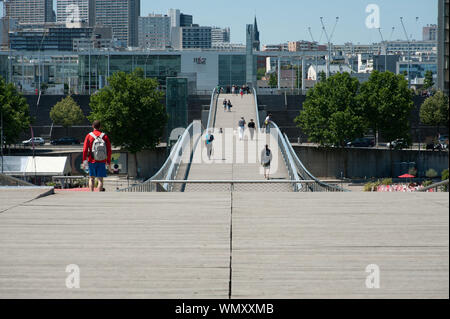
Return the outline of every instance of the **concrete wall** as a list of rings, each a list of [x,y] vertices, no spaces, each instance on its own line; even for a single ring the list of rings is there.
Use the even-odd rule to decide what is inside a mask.
[[[317,177],[341,178],[341,171],[344,177],[351,178],[366,178],[375,177],[379,178],[388,177],[396,177],[408,172],[408,167],[414,165],[409,163],[415,162],[419,177],[423,177],[426,171],[431,168],[435,169],[439,174],[448,167],[449,152],[404,150],[371,149],[357,148],[348,148],[340,149],[309,146],[297,146],[293,146],[299,158],[310,172]]]

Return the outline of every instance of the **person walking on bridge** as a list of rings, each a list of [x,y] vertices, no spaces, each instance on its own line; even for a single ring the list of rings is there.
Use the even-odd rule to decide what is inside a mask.
[[[272,153],[267,144],[266,144],[264,149],[261,152],[261,165],[263,166],[264,170],[264,178],[268,180],[269,180],[270,169],[270,165],[272,158]]]
[[[111,144],[108,136],[100,131],[101,125],[99,121],[95,120],[92,125],[93,131],[85,136],[83,151],[83,168],[89,167],[89,187],[90,191],[94,191],[95,181],[96,177],[98,181],[98,191],[104,191],[103,184],[103,178],[107,176],[106,168],[110,169],[111,159]]]
[[[244,136],[244,134],[246,122],[244,118],[245,117],[241,117],[241,118],[238,123],[239,135],[239,140],[243,140]]]
[[[211,158],[213,151],[213,146],[214,136],[212,133],[212,131],[210,131],[206,134],[205,138],[205,142],[207,153],[208,159],[211,160]]]
[[[250,121],[247,126],[248,126],[249,131],[250,133],[250,137],[252,141],[254,138],[255,127],[256,127],[255,123],[253,119],[250,119]]]

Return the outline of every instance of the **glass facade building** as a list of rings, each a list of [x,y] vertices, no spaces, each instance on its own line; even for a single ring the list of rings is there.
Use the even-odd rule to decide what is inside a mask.
[[[246,55],[219,55],[219,85],[224,87],[228,86],[237,85],[242,85],[246,83]]]

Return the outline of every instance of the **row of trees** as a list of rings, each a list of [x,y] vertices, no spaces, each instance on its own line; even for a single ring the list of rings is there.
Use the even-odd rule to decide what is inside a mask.
[[[346,141],[361,137],[371,129],[376,135],[380,133],[388,140],[399,138],[409,139],[409,118],[413,108],[412,93],[405,78],[401,75],[396,75],[390,72],[380,72],[374,71],[367,82],[360,84],[358,80],[347,73],[342,73],[331,76],[327,79],[323,79],[312,89],[308,91],[307,97],[303,105],[303,109],[295,120],[309,137],[311,141],[325,145],[333,145],[344,146]]]

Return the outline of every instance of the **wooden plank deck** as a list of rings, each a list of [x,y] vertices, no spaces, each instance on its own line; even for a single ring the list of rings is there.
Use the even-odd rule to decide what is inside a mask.
[[[230,241],[232,245],[232,298],[449,298],[449,198],[447,193],[249,193],[242,192],[198,193],[107,193],[60,193],[15,206],[0,214],[0,298],[227,298],[230,269]],[[81,272],[80,289],[67,289],[65,266],[77,263]],[[366,289],[367,264],[379,264],[381,289]],[[14,196],[5,196],[0,192],[1,204],[8,206]]]

